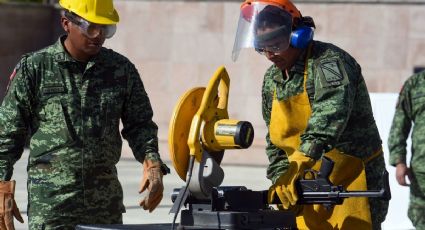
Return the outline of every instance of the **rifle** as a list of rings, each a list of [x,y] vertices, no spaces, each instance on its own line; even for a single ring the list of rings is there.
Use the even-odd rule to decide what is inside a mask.
[[[345,198],[356,197],[362,197],[379,198],[385,200],[391,200],[391,193],[389,183],[389,177],[388,173],[385,169],[382,174],[383,187],[379,190],[357,191],[348,191],[341,185],[333,185],[329,178],[334,166],[334,162],[325,155],[322,159],[322,163],[319,171],[311,170],[313,169],[306,170],[304,174],[309,174],[313,177],[299,179],[296,183],[299,198],[297,204],[303,205],[308,204],[322,204],[326,206],[329,206],[342,204]],[[214,189],[222,196],[214,201],[220,200],[220,203],[226,203],[225,193],[227,197],[231,197],[231,203],[239,198],[245,198],[245,195],[249,194],[251,196],[256,193],[253,198],[257,198],[257,207],[264,207],[269,204],[281,204],[281,202],[277,196],[274,197],[272,202],[268,203],[267,198],[268,190],[258,191],[252,191],[243,186],[221,186]],[[174,189],[171,197],[173,202],[175,201],[180,190],[181,189]],[[190,195],[187,198],[185,203],[193,203],[200,202]],[[254,200],[250,199],[251,203]]]
[[[304,175],[312,175],[312,178],[308,178],[304,177],[296,182],[296,186],[299,197],[297,204],[322,204],[328,208],[334,205],[341,204],[345,198],[354,197],[373,197],[387,200],[391,200],[391,195],[388,176],[388,173],[385,169],[382,174],[383,187],[379,190],[357,191],[348,191],[341,185],[334,185],[330,182],[329,177],[334,167],[334,163],[329,157],[323,156],[321,166],[319,171],[312,170],[310,169],[305,171]],[[276,196],[273,200],[272,204],[280,204],[280,201]]]

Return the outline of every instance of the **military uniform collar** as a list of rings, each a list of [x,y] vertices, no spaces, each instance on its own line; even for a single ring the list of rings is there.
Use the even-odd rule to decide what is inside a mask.
[[[65,40],[67,36],[68,35],[62,35],[58,40],[53,46],[53,56],[55,61],[60,63],[63,62],[75,62],[75,61],[68,53],[65,49],[63,43]]]
[[[287,78],[283,76],[283,71],[279,69],[276,65],[275,66],[274,64],[272,69],[274,78],[273,79],[274,81],[279,83],[283,83],[291,78],[295,73],[299,73],[302,74],[304,73],[305,63],[306,49],[304,49],[301,54],[298,58],[295,63],[288,72],[288,79],[285,79]]]
[[[67,36],[68,35],[62,35],[58,40],[53,46],[53,52],[54,58],[58,63],[73,62],[79,62],[73,58],[72,57],[66,50],[63,44]],[[102,62],[103,58],[105,55],[105,48],[102,47],[99,53],[88,61],[87,66],[88,68],[92,66],[97,63]]]

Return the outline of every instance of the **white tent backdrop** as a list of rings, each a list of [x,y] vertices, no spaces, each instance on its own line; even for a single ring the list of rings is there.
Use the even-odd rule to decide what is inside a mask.
[[[409,189],[398,184],[395,178],[395,167],[393,167],[388,164],[389,154],[387,143],[388,138],[391,125],[395,110],[395,105],[399,94],[389,93],[371,93],[371,100],[374,114],[383,143],[384,150],[387,167],[389,174],[390,184],[392,196],[387,217],[382,227],[386,230],[393,229],[414,229],[407,215],[408,204],[409,200]],[[410,155],[410,138],[408,141],[408,152]],[[411,158],[408,155],[408,160]]]

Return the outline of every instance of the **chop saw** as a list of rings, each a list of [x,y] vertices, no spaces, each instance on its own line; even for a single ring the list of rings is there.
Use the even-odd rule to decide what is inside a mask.
[[[277,226],[295,227],[295,216],[289,212],[279,212],[271,211],[266,204],[266,194],[253,192],[242,186],[219,187],[223,181],[224,173],[220,165],[225,149],[244,149],[249,147],[252,143],[254,135],[254,129],[250,122],[230,119],[228,113],[228,101],[230,81],[229,76],[225,68],[221,66],[216,71],[206,87],[198,87],[188,90],[180,99],[174,109],[169,128],[169,152],[174,168],[181,179],[186,182],[186,186],[174,190],[172,197],[174,204],[170,212],[175,214],[176,219],[182,205],[187,205],[188,209],[182,210],[179,229],[271,229]]]

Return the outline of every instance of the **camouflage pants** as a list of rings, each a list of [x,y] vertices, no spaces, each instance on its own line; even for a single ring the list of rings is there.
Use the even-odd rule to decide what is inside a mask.
[[[383,187],[382,174],[384,168],[385,170],[385,164],[384,157],[380,156],[367,163],[365,168],[367,181],[367,186],[368,190],[379,190]],[[369,198],[369,202],[372,221],[373,230],[380,230],[382,222],[384,222],[387,214],[388,210],[389,201],[386,201],[375,198]]]
[[[70,216],[58,216],[58,215],[46,217],[36,216],[29,216],[29,229],[32,230],[74,230],[77,225],[85,225],[108,224],[122,224],[122,213],[117,213],[105,215],[96,215],[96,212],[92,212],[92,215]]]
[[[65,180],[72,177],[66,172],[60,171],[54,174],[43,173],[35,174],[37,173],[29,174],[28,189],[28,209],[29,226],[31,230],[74,229],[76,225],[81,224],[118,224],[122,223],[122,214],[125,210],[122,199],[122,189],[115,173],[111,173],[107,172],[102,174],[98,173],[86,174],[86,176],[92,180],[87,180],[83,185],[71,179]],[[97,177],[92,175],[102,175]]]
[[[413,171],[413,177],[411,181],[410,190],[410,200],[408,212],[408,216],[417,230],[425,230],[425,172],[417,172]]]

